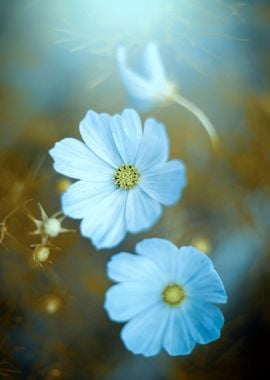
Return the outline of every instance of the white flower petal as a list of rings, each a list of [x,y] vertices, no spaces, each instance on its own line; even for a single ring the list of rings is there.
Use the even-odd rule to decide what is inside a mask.
[[[206,303],[194,301],[187,301],[187,312],[188,318],[190,322],[190,334],[196,342],[201,344],[205,344],[215,340],[220,337],[220,331],[224,323],[224,318],[222,313],[220,309],[214,305]]]
[[[144,69],[149,79],[153,79],[156,82],[165,85],[167,82],[166,75],[164,67],[162,63],[161,57],[156,43],[152,42],[148,43],[144,52],[143,59]]]
[[[165,281],[163,282],[163,286],[167,282],[171,282],[176,281],[177,277],[177,267],[176,267],[178,252],[178,248],[168,240],[156,238],[142,240],[136,244],[135,248],[135,252],[148,258],[154,262],[163,274]]]
[[[177,269],[177,279],[180,284],[185,287],[187,293],[190,298],[205,302],[220,303],[227,303],[227,296],[222,282],[219,276],[215,270],[211,259],[204,253],[191,246],[186,247],[181,247],[179,250],[179,254],[177,257],[177,261],[176,265]]]
[[[134,164],[138,149],[140,145],[142,137],[142,129],[141,122],[139,116],[136,111],[129,109],[125,109],[121,115],[116,115],[112,117],[111,122],[112,134],[120,156],[121,156],[123,163],[130,164]]]
[[[152,107],[164,103],[168,100],[168,88],[170,84],[167,79],[166,75],[156,43],[149,43],[143,53],[142,62],[142,73],[136,72],[128,67],[127,62],[127,50],[123,47],[119,47],[117,50],[117,61],[120,75],[123,83],[131,99],[134,106],[139,110],[148,110]]]
[[[186,322],[187,314],[185,308],[180,306],[181,307],[170,309],[169,318],[164,338],[163,345],[164,349],[172,356],[181,355],[186,355],[190,353],[193,349],[195,345],[195,343],[189,330]]]
[[[101,180],[107,175],[112,172],[112,168],[102,160],[92,153],[90,149],[86,145],[80,141],[72,138],[66,138],[56,143],[49,153],[54,160],[54,169],[58,172],[69,177],[78,179],[82,179],[92,181],[92,180],[97,181]]]
[[[161,216],[162,209],[159,203],[151,198],[138,187],[128,191],[127,199],[126,212],[126,220],[127,230],[133,233],[137,233],[153,226]]]
[[[146,110],[150,108],[156,100],[155,97],[155,89],[152,88],[152,83],[147,79],[136,73],[127,66],[127,51],[125,47],[118,47],[116,57],[120,76],[125,87],[128,93],[133,99],[133,104],[137,109],[142,110]]]
[[[112,116],[105,114],[99,114],[93,111],[88,111],[85,117],[80,124],[80,132],[83,139],[89,148],[99,157],[105,161],[114,168],[116,168],[120,166],[122,162],[117,149],[114,142],[111,129],[111,124]]]
[[[136,244],[135,251],[140,255],[147,257],[155,263],[158,267],[164,274],[166,280],[170,282],[176,280],[177,270],[176,261],[179,254],[178,248],[168,240],[157,238],[152,238],[150,239],[146,239]]]
[[[153,261],[161,264],[161,268],[163,265],[163,261],[167,259],[166,255],[169,254],[178,254],[179,250],[175,245],[168,240],[159,238],[148,238],[150,239],[145,239],[136,244],[135,251],[140,255],[142,255],[147,257]]]
[[[122,322],[128,320],[149,307],[157,303],[160,299],[159,294],[160,294],[159,290],[152,286],[142,283],[134,283],[127,282],[119,284],[113,286],[107,291],[104,306],[108,313],[111,319],[117,321]]]
[[[142,171],[158,164],[164,163],[168,159],[169,153],[169,141],[167,133],[164,125],[158,122],[152,118],[148,118],[145,122],[141,144],[138,153],[135,164],[139,171]]]
[[[110,181],[104,182],[93,182],[78,181],[71,185],[66,192],[62,195],[62,207],[64,214],[76,219],[78,218],[82,218],[85,216],[93,213],[93,209],[101,202],[111,193],[116,189],[111,179]]]
[[[199,276],[203,273],[208,273],[214,270],[213,264],[209,257],[204,253],[198,250],[191,246],[184,246],[179,249],[179,253],[177,257],[177,275],[179,280],[183,285],[187,285],[197,280],[198,276]]]
[[[222,281],[216,271],[213,269],[209,271],[207,270],[202,270],[192,281],[188,281],[185,285],[185,289],[189,297],[193,300],[197,300],[212,303],[227,303],[227,297]]]
[[[111,248],[119,244],[123,239],[126,233],[125,213],[126,197],[126,192],[118,189],[108,194],[104,199],[97,203],[93,203],[87,215],[86,214],[81,224],[81,234],[85,237],[90,238],[97,249],[106,248]]]
[[[151,169],[144,172],[141,176],[139,186],[151,197],[161,203],[168,206],[176,203],[180,199],[182,191],[186,184],[185,167],[181,161],[177,160],[173,160],[161,165],[157,166]]]
[[[133,254],[122,252],[111,257],[111,258],[107,266],[108,277],[115,281],[122,282],[129,282],[142,283],[146,285],[148,284],[152,287],[159,288],[164,280],[162,271],[157,267],[153,261],[146,257],[141,257]]]
[[[168,314],[168,310],[160,303],[155,304],[157,305],[152,306],[138,314],[129,321],[124,327],[121,332],[121,337],[124,343],[129,350],[136,354],[142,354],[146,357],[156,355],[160,351],[162,347],[162,343],[167,322]]]

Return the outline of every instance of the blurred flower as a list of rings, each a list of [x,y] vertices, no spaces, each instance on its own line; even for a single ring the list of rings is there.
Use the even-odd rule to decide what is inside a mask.
[[[156,43],[148,43],[145,49],[142,59],[142,63],[143,73],[136,72],[128,67],[127,60],[127,52],[125,47],[121,46],[117,49],[116,57],[121,79],[130,97],[135,108],[142,111],[148,110],[155,106],[167,105],[175,102],[195,115],[202,124],[209,136],[213,145],[214,149],[218,149],[218,137],[214,127],[204,112],[190,101],[178,93],[177,86],[172,82],[168,80]]]
[[[59,179],[56,183],[56,189],[58,193],[61,193],[65,192],[72,183],[69,179],[63,177]]]
[[[69,229],[63,228],[61,224],[64,218],[64,216],[57,218],[58,217],[60,213],[58,212],[49,217],[48,216],[44,210],[40,203],[39,202],[39,206],[41,214],[41,220],[35,219],[33,216],[29,215],[30,219],[34,222],[36,226],[36,230],[35,230],[30,234],[37,235],[41,235],[42,239],[42,243],[46,243],[47,242],[49,237],[57,237],[59,234],[67,232],[73,232],[73,230]]]
[[[58,368],[55,368],[51,369],[46,379],[48,380],[59,379],[62,377],[62,373]]]
[[[211,242],[206,237],[200,236],[198,236],[192,239],[192,244],[194,247],[200,251],[205,252],[203,253],[210,254],[211,252]]]
[[[160,55],[156,44],[152,43],[149,43],[146,48],[143,55],[143,69],[146,75],[144,76],[130,69],[127,64],[127,52],[126,48],[122,46],[117,49],[117,60],[119,71],[122,81],[133,101],[135,107],[139,110],[147,110],[155,106],[157,106],[163,103],[172,102],[173,96],[177,93],[177,89],[173,82],[168,81],[166,73],[162,63]]]
[[[205,344],[219,338],[224,319],[221,311],[213,304],[220,303],[226,303],[227,297],[221,280],[214,268],[211,260],[204,254],[191,246],[178,248],[170,242],[166,240],[154,238],[144,240],[136,245],[137,255],[123,252],[114,256],[108,264],[108,274],[110,278],[121,283],[110,288],[106,295],[105,307],[111,319],[120,322],[129,321],[120,334],[127,348],[136,354],[142,354],[146,356],[156,355],[162,347],[171,355],[186,355],[192,351],[196,343]]]
[[[81,223],[81,235],[92,239],[94,245],[98,248],[109,248],[115,246],[122,241],[127,232],[137,233],[150,227],[160,218],[162,211],[161,204],[168,206],[177,202],[186,183],[185,168],[181,161],[175,160],[167,162],[169,151],[169,142],[164,126],[160,123],[151,118],[146,120],[143,133],[141,122],[137,113],[132,110],[126,110],[120,115],[110,116],[106,114],[98,114],[92,111],[88,112],[80,125],[80,132],[85,144],[72,138],[67,138],[57,143],[50,153],[55,161],[54,166],[55,170],[62,174],[80,180],[71,186],[64,194],[62,200],[63,213],[73,218],[83,219]]]

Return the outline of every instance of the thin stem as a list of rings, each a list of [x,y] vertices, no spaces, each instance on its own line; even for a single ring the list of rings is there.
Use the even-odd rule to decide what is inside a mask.
[[[179,94],[174,94],[173,96],[173,100],[174,102],[190,111],[201,122],[205,130],[210,138],[213,148],[216,153],[219,152],[220,145],[218,136],[216,131],[213,125],[206,115],[202,110],[189,100]]]

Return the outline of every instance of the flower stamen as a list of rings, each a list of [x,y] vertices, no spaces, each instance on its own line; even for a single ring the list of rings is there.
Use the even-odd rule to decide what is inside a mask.
[[[128,164],[123,164],[115,171],[114,176],[114,182],[116,186],[124,190],[128,190],[133,188],[138,184],[140,176],[140,174],[136,168],[132,165]]]
[[[161,295],[163,302],[170,306],[177,306],[181,304],[184,300],[186,298],[186,294],[184,289],[183,288],[183,287],[178,284],[174,283],[171,283],[164,288]]]

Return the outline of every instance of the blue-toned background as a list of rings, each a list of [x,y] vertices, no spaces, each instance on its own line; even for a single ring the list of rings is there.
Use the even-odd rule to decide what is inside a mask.
[[[47,0],[1,0],[0,5],[0,223],[15,207],[20,206],[0,227],[0,285],[0,378],[22,379],[165,380],[260,378],[259,372],[267,363],[267,353],[263,347],[270,337],[269,271],[270,177],[270,1],[176,0],[125,1],[121,0]],[[61,193],[66,185],[65,180],[54,172],[47,153],[56,141],[67,136],[79,137],[78,125],[88,109],[112,114],[120,112],[129,104],[116,67],[115,51],[120,44],[126,45],[134,65],[149,40],[157,43],[169,76],[179,87],[181,92],[204,110],[215,126],[221,139],[222,153],[219,157],[214,156],[206,134],[196,119],[177,105],[157,108],[141,115],[144,120],[149,114],[166,124],[171,141],[171,158],[181,158],[186,164],[189,183],[179,204],[165,210],[160,222],[149,232],[127,237],[121,245],[112,251],[96,251],[90,242],[76,233],[63,235],[53,241],[59,249],[52,250],[50,260],[41,267],[34,262],[32,244],[37,241],[28,233],[35,228],[28,215],[39,217],[38,201],[50,215],[59,210]],[[106,276],[106,264],[111,254],[124,250],[132,251],[136,242],[151,236],[165,237],[178,245],[192,244],[211,256],[223,280],[229,296],[229,302],[223,309],[226,320],[221,339],[206,346],[198,346],[189,357],[170,358],[163,353],[151,359],[133,355],[126,350],[119,338],[120,325],[110,322],[103,308],[104,291],[111,285]],[[78,230],[79,223],[66,219],[64,225]]]

